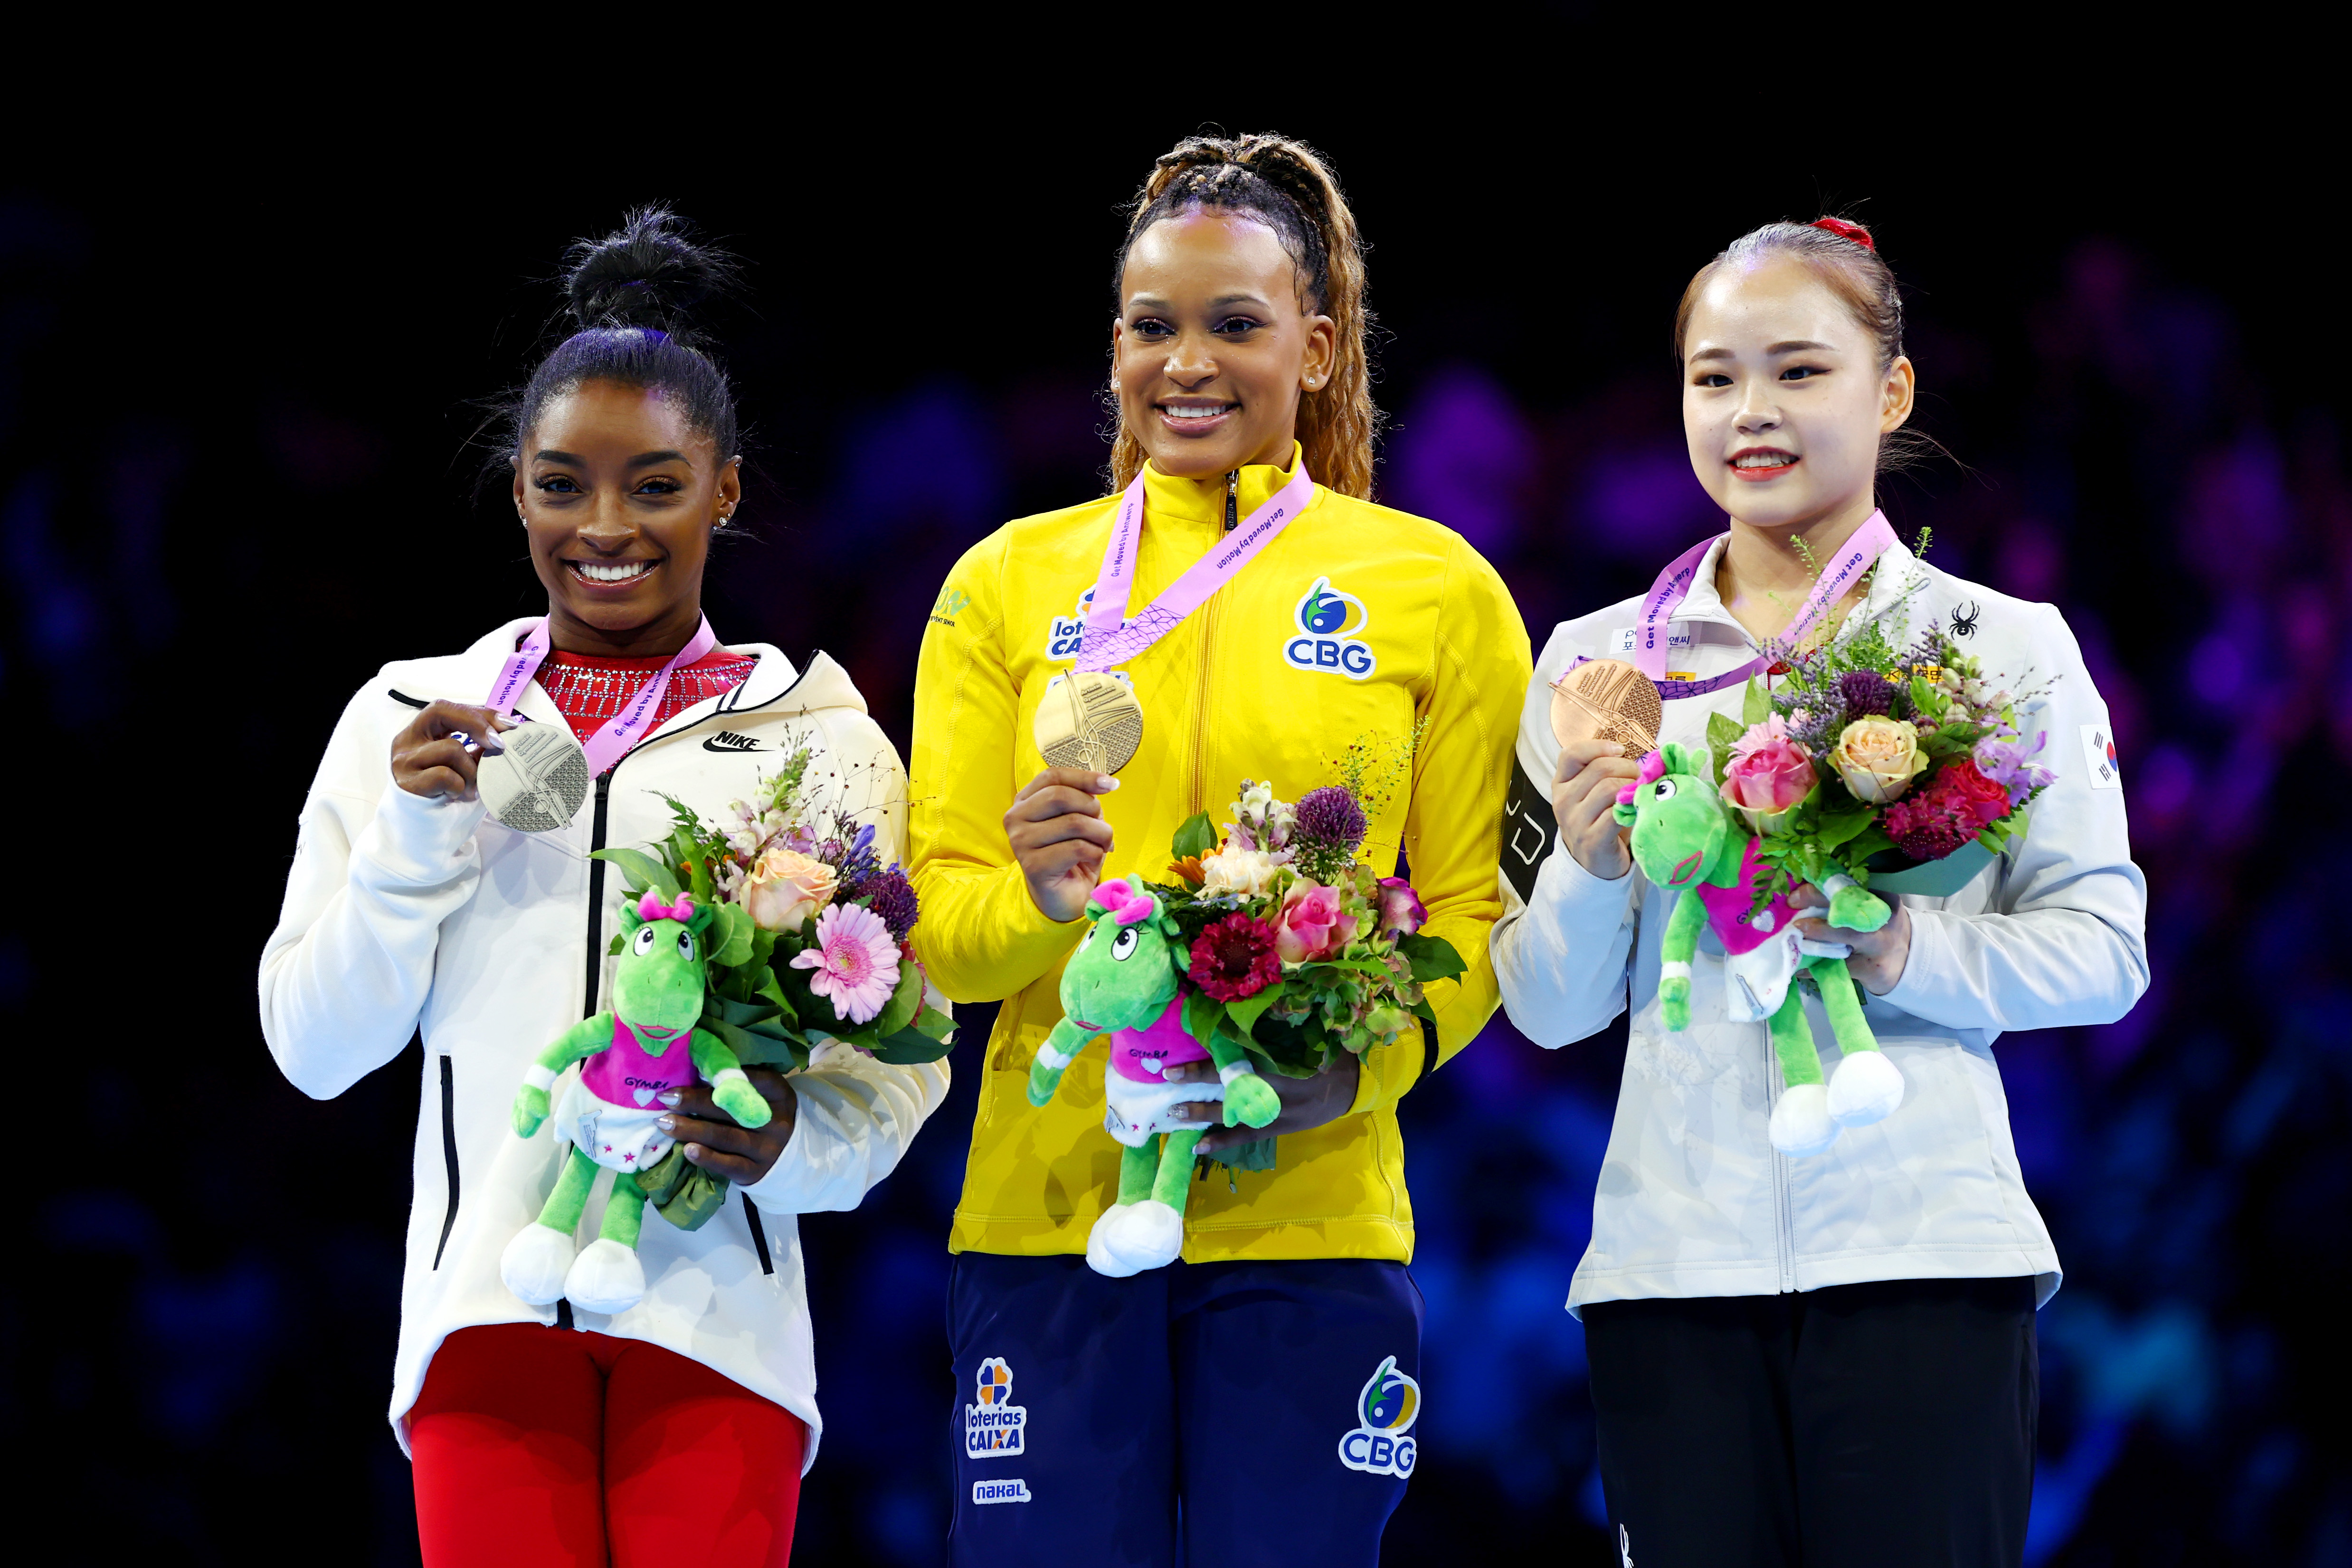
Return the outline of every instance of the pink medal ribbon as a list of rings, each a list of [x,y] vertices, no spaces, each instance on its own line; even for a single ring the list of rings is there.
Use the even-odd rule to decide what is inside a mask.
[[[1704,680],[1666,680],[1667,632],[1673,613],[1686,599],[1699,565],[1717,540],[1712,538],[1691,548],[1662,570],[1643,600],[1636,632],[1633,663],[1653,682],[1662,698],[1672,700],[1706,695],[1744,682],[1770,667],[1782,649],[1793,649],[1820,620],[1896,539],[1882,511],[1875,511],[1827,563],[1800,612],[1780,636],[1767,643],[1765,654],[1727,673]]]
[[[1243,569],[1304,509],[1313,497],[1313,484],[1301,455],[1293,477],[1131,619],[1126,618],[1144,507],[1144,480],[1140,473],[1124,492],[1083,628],[1075,670],[1084,672],[1104,672],[1134,659],[1173,629]]]
[[[650,727],[675,670],[698,662],[717,648],[718,642],[705,615],[694,637],[664,664],[623,708],[618,716],[593,733],[583,746],[591,777],[601,775],[621,760]],[[551,649],[547,619],[543,617],[534,624],[514,653],[506,660],[487,700],[501,718],[512,719],[515,703]]]

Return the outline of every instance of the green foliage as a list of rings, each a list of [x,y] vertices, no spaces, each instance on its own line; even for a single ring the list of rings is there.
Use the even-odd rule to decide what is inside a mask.
[[[730,1184],[685,1159],[682,1145],[673,1145],[661,1161],[633,1176],[648,1201],[671,1224],[683,1230],[696,1230],[726,1206]]]
[[[1751,677],[1747,684],[1743,696],[1742,728],[1764,723],[1770,717],[1772,709],[1770,699],[1759,677]]]
[[[1719,790],[1726,776],[1733,747],[1743,733],[1745,727],[1726,714],[1717,711],[1709,714],[1706,734],[1712,760],[1712,780]],[[1750,690],[1755,690],[1751,680]]]
[[[1206,810],[1189,817],[1176,830],[1171,845],[1174,859],[1180,860],[1210,854],[1215,851],[1220,841],[1220,836],[1213,821]]]
[[[637,849],[614,848],[592,852],[591,858],[603,859],[614,864],[624,875],[625,891],[634,897],[649,889],[660,894],[665,902],[674,904],[682,888],[678,878],[667,865]]]
[[[1444,937],[1423,933],[1399,937],[1396,946],[1411,966],[1413,980],[1423,985],[1442,980],[1460,978],[1466,972],[1466,965],[1452,944]]]

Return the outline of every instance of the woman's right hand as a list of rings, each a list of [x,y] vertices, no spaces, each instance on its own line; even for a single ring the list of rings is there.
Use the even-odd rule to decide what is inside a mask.
[[[401,789],[421,797],[468,800],[475,799],[478,758],[503,751],[496,733],[512,727],[490,708],[436,700],[425,706],[392,742],[391,764],[394,779]]]
[[[1045,769],[1022,789],[1003,819],[1011,848],[1023,871],[1033,903],[1054,922],[1066,923],[1079,917],[1100,878],[1103,861],[1113,847],[1113,831],[1103,818],[1097,797],[1118,788],[1116,778],[1080,768],[1059,767]]]
[[[1639,768],[1617,742],[1585,740],[1564,745],[1550,793],[1562,843],[1580,866],[1600,880],[1613,881],[1624,876],[1631,868],[1630,830],[1616,823],[1612,813],[1620,789],[1639,777]]]

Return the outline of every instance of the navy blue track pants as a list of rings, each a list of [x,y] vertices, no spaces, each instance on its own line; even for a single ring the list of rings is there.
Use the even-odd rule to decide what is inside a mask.
[[[958,1568],[1085,1563],[1091,1568],[1373,1568],[1386,1521],[1401,1500],[1417,1452],[1422,1300],[1402,1264],[1369,1259],[1174,1265],[1122,1281],[1098,1276],[1077,1256],[1023,1258],[966,1252],[954,1260],[948,1326],[960,1394],[954,1414],[957,1495],[950,1557]]]

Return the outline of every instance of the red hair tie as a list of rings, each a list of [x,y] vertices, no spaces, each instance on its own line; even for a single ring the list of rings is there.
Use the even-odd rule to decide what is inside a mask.
[[[1874,244],[1869,231],[1862,225],[1840,218],[1825,216],[1813,221],[1810,225],[1857,245],[1874,253]]]

